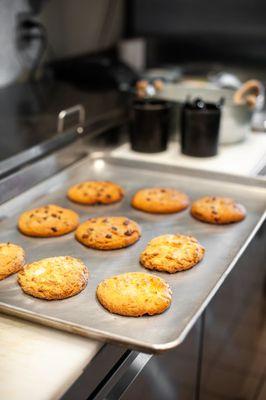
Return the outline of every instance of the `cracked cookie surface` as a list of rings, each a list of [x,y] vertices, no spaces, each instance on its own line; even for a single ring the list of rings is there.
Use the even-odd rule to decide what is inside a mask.
[[[21,246],[11,243],[0,243],[0,280],[2,280],[11,275],[17,272],[22,269],[25,262],[25,253]]]
[[[87,268],[81,260],[68,256],[59,256],[57,257],[45,258],[27,265],[18,273],[18,282],[25,293],[38,298],[49,300],[58,300],[74,296],[83,290],[86,286],[88,281],[89,273]]]
[[[203,246],[198,241],[198,240],[191,236],[169,234],[156,237],[150,241],[145,249],[141,254],[140,259],[141,264],[147,269],[173,273],[189,269],[194,266],[202,260],[205,251]]]
[[[112,313],[127,316],[137,317],[145,315],[153,315],[162,313],[171,305],[171,290],[168,284],[160,277],[146,273],[140,272],[129,272],[106,279],[99,284],[96,292],[98,300],[103,306],[105,308]]]

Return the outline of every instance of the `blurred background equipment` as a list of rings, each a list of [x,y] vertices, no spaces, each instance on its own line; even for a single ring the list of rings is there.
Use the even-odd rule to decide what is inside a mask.
[[[198,98],[192,102],[186,101],[181,110],[181,152],[187,155],[197,157],[212,157],[218,154],[218,142],[223,99],[218,103],[208,103]]]
[[[168,141],[170,136],[171,122],[171,110],[173,106],[170,102],[152,99],[135,100],[131,106],[130,117],[130,141],[132,150],[144,153],[156,153],[164,151],[167,149]]]

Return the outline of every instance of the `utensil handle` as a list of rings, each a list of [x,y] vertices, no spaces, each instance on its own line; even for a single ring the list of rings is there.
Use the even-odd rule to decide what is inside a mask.
[[[242,105],[246,104],[248,107],[252,109],[257,108],[263,108],[264,104],[265,96],[265,90],[263,84],[259,81],[254,79],[246,82],[235,92],[233,100],[236,105]]]
[[[74,106],[64,110],[61,110],[58,115],[57,132],[62,133],[64,130],[65,119],[71,115],[73,115],[77,114],[78,116],[78,124],[77,133],[83,133],[83,128],[85,121],[85,110],[83,106],[84,105],[78,104]]]

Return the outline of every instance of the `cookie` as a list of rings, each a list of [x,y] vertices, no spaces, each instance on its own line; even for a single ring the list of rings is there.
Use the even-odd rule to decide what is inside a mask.
[[[131,203],[133,207],[145,212],[152,213],[163,213],[161,214],[173,213],[181,211],[188,207],[189,203],[189,199],[187,195],[174,189],[168,188],[162,188],[156,187],[154,188],[150,188],[139,190],[133,197]]]
[[[122,188],[118,185],[112,182],[104,181],[85,181],[87,182],[82,182],[69,188],[67,195],[70,200],[77,203],[90,205],[101,204],[110,204],[115,203],[121,201],[124,196],[124,192]]]
[[[103,217],[93,218],[81,224],[76,231],[76,239],[83,244],[88,247],[103,250],[110,250],[124,248],[136,242],[141,237],[141,229],[137,223],[127,218],[113,216],[115,217]]]
[[[68,256],[61,256],[57,257],[45,258],[27,265],[18,273],[18,282],[25,293],[38,298],[49,300],[58,300],[74,296],[83,290],[87,285],[89,274],[88,270],[81,260]]]
[[[163,271],[171,273],[186,270],[191,268],[201,261],[204,255],[205,250],[195,238],[191,236],[169,234],[156,237],[149,242],[145,250],[141,253],[140,260],[141,264],[146,268],[152,270]]]
[[[49,205],[31,210],[25,212],[19,217],[18,226],[19,230],[24,234],[28,236],[41,237],[51,237],[60,236],[68,233],[76,229],[79,223],[79,218],[77,213],[71,210],[63,208],[59,206],[55,205]]]
[[[244,219],[246,215],[246,211],[244,207],[240,204],[236,203],[233,199],[225,197],[220,197],[206,196],[197,200],[192,204],[191,211],[192,216],[201,221],[213,224],[226,224],[240,221]]]
[[[137,317],[145,315],[153,315],[162,313],[171,305],[171,290],[166,282],[161,278],[147,273],[139,272],[129,272],[106,279],[98,285],[96,294],[99,301],[103,306],[105,308],[112,313],[128,316]]]
[[[0,280],[2,280],[9,276],[9,275],[13,274],[17,272],[22,268],[25,263],[25,255],[24,251],[20,246],[10,243],[0,243]]]

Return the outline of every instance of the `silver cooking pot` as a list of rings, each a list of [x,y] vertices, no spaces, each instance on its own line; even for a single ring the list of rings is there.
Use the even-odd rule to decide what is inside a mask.
[[[222,110],[222,114],[220,130],[220,138],[219,140],[221,144],[230,144],[244,141],[250,131],[250,123],[252,114],[255,109],[257,110],[262,108],[264,104],[264,87],[257,81],[249,81],[245,84],[236,92],[231,89],[222,89],[210,83],[202,82],[197,83],[185,81],[177,84],[171,83],[165,84],[163,90],[155,94],[157,98],[174,101],[176,104],[175,120],[177,131],[179,127],[180,111],[182,106],[187,99],[191,101],[197,98],[201,98],[204,102],[210,102],[219,103],[223,97],[224,103]],[[250,89],[254,89],[252,82],[255,84],[255,93],[247,94]]]

